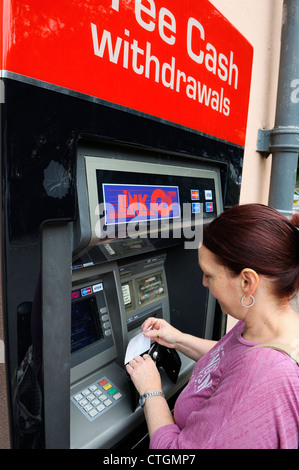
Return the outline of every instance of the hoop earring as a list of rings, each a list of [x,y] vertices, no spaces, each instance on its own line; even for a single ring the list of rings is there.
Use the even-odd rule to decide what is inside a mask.
[[[254,305],[255,301],[255,299],[253,295],[250,295],[251,300],[252,300],[250,304],[249,305],[245,305],[244,302],[244,300],[246,296],[245,294],[241,299],[241,303],[243,307],[248,308],[252,307]]]

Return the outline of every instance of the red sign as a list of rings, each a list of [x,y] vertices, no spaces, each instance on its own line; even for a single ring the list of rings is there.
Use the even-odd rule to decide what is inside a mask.
[[[88,0],[81,2],[74,0],[55,1],[51,0],[0,0],[3,18],[1,69],[39,80],[82,93],[205,133],[243,146],[245,141],[253,52],[252,46],[219,12],[208,0]]]

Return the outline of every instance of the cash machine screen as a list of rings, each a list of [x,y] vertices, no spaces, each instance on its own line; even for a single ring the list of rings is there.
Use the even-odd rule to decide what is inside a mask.
[[[119,259],[179,244],[187,239],[198,244],[202,225],[209,222],[218,214],[221,204],[218,181],[220,176],[218,169],[181,166],[177,166],[175,162],[168,164],[142,162],[117,158],[113,150],[105,149],[106,157],[86,155],[85,160],[86,177],[88,188],[87,192],[79,203],[82,215],[82,224],[76,233],[79,244],[75,254],[78,264],[88,263],[88,256],[96,265],[112,259]],[[86,255],[86,242],[89,242],[90,249]]]
[[[166,219],[176,218],[180,217],[179,187],[175,186],[130,184],[103,184],[103,194],[106,211],[106,225],[131,221],[138,215],[138,221]]]
[[[89,359],[95,355],[108,349],[113,345],[113,339],[112,330],[109,313],[107,308],[103,285],[102,281],[97,283],[89,285],[84,285],[77,289],[72,291],[71,328],[71,343],[72,365],[76,365],[84,361]]]
[[[173,180],[169,175],[155,174],[147,174],[146,178],[149,183],[148,185],[140,184],[144,179],[144,174],[131,172],[127,172],[125,176],[126,183],[124,185],[124,172],[100,170],[96,171],[98,194],[98,203],[104,203],[105,213],[105,225],[118,224],[135,220],[141,221],[173,219],[179,219],[182,215],[182,203],[189,203],[191,206],[191,217],[201,211],[199,203],[203,203],[203,217],[211,217],[217,213],[217,209],[215,187],[215,183],[212,178],[182,177],[175,178],[179,181],[180,186],[174,185],[173,186],[167,185],[167,182]]]
[[[90,297],[73,303],[72,307],[71,332],[71,353],[72,353],[95,342],[103,338],[103,335],[99,317],[97,310],[95,296]]]

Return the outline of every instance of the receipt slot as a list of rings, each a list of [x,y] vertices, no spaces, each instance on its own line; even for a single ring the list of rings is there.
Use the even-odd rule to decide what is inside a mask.
[[[135,153],[110,147],[89,149],[81,148],[78,154],[78,216],[74,226],[74,245],[72,269],[71,336],[70,444],[72,448],[105,448],[118,447],[144,424],[143,410],[138,406],[132,406],[132,388],[128,382],[124,361],[127,346],[130,340],[140,333],[140,327],[147,317],[163,318],[182,330],[205,337],[211,337],[214,317],[214,302],[201,284],[201,272],[197,262],[197,248],[203,223],[207,223],[222,210],[219,170],[215,167],[194,164],[185,160],[181,162],[173,156],[169,156],[167,164],[160,161],[155,154],[144,153],[137,161]],[[194,364],[189,358],[179,354],[180,365],[178,377],[174,380],[161,368],[163,390],[168,400],[175,396],[187,382]]]

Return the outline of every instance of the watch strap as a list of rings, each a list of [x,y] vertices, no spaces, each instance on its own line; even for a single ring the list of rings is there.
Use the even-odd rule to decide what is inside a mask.
[[[154,392],[149,392],[145,394],[140,396],[139,400],[139,404],[140,402],[141,406],[143,406],[147,398],[151,397],[152,396],[160,396],[165,397],[165,394],[163,392],[157,391],[152,391]]]

